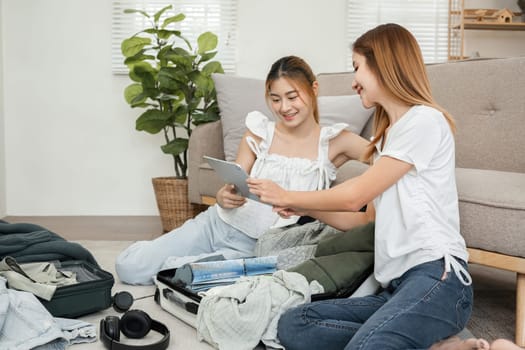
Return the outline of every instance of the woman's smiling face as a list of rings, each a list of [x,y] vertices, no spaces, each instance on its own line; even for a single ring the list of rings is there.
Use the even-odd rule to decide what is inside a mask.
[[[352,56],[353,58],[353,64],[355,73],[353,82],[352,83],[352,89],[356,91],[356,93],[360,95],[362,103],[365,108],[370,108],[378,104],[378,100],[380,96],[380,91],[381,91],[379,83],[375,75],[371,71],[367,65],[365,56],[354,52]]]
[[[280,78],[272,82],[269,93],[270,105],[275,115],[279,117],[286,126],[295,126],[300,124],[305,120],[309,118],[313,118],[313,112],[308,95],[303,93],[294,86],[285,78]]]

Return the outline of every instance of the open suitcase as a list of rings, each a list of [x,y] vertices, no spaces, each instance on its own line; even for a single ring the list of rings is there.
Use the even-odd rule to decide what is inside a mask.
[[[172,282],[176,269],[168,269],[159,272],[155,279],[156,289],[155,296],[155,300],[160,307],[174,316],[193,327],[196,327],[196,317],[201,299],[198,294],[180,286]],[[354,284],[340,293],[324,293],[312,295],[312,301],[334,298],[340,298],[370,294],[374,293],[377,289],[378,285],[372,275],[372,270],[369,269],[365,271],[356,279]]]
[[[38,299],[54,317],[74,318],[108,308],[112,305],[111,289],[114,284],[114,278],[112,274],[102,269],[89,251],[78,243],[68,241],[59,235],[41,226],[28,223],[9,223],[0,219],[0,260],[9,257],[15,259],[17,264],[21,266],[25,263],[42,262],[52,262],[58,270],[70,271],[75,272],[78,283],[57,287],[50,301],[39,298]]]
[[[78,283],[71,285],[62,286],[58,287],[50,301],[39,299],[49,312],[56,317],[74,318],[108,308],[112,305],[112,301],[111,290],[114,283],[114,278],[112,274],[95,266],[89,262],[83,261],[67,261],[61,263],[61,268],[58,270],[74,271],[77,275]]]
[[[373,294],[379,286],[372,275],[374,258],[374,223],[372,222],[332,236],[320,241],[316,247],[316,256],[286,270],[288,271],[300,273],[310,282],[316,280],[323,286],[326,292],[312,295],[311,301],[338,298],[345,298],[358,295]],[[197,315],[201,298],[197,293],[173,282],[177,268],[160,271],[155,278],[156,290],[155,300],[162,308],[195,328]],[[291,231],[283,231],[286,235]]]

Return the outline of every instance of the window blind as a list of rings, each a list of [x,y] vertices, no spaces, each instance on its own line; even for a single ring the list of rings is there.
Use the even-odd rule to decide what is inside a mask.
[[[119,0],[113,0],[112,5],[112,73],[117,74],[128,74],[128,69],[124,63],[124,59],[121,52],[121,42],[144,29],[150,27],[149,19],[139,14],[125,14],[124,9],[132,9],[141,10],[151,15],[169,5],[173,5],[172,9],[165,12],[161,18],[160,23],[165,18],[181,13],[187,17],[181,22],[175,23],[170,28],[180,30],[183,36],[188,39],[194,50],[199,35],[209,30],[218,36],[217,54],[214,59],[220,62],[225,72],[235,73],[236,63],[236,47],[237,37],[236,33],[237,21],[237,0]]]
[[[448,1],[444,0],[368,0],[364,1],[354,0],[347,0],[347,12],[346,37],[348,45],[347,70],[353,70],[351,45],[360,35],[380,24],[389,23],[396,23],[405,27],[413,34],[420,45],[425,63],[434,63],[447,61],[448,55]]]

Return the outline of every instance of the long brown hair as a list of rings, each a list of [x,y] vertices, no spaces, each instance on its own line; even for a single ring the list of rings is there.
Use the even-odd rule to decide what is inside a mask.
[[[411,106],[416,105],[427,105],[437,109],[443,113],[453,132],[455,132],[455,122],[451,115],[433,100],[431,89],[420,48],[414,36],[405,28],[396,24],[390,23],[377,26],[362,35],[353,43],[353,51],[365,57],[367,66],[376,77],[384,89],[394,97]],[[383,107],[377,105],[374,117],[374,136],[365,155],[365,159],[370,160],[375,151],[375,144],[384,138],[386,130],[390,124],[389,118]]]
[[[296,56],[285,56],[276,61],[272,66],[267,76],[265,85],[266,89],[266,99],[269,100],[270,96],[269,96],[271,84],[280,78],[285,78],[300,91],[304,91],[309,96],[312,106],[315,121],[319,124],[319,115],[317,97],[313,87],[316,77],[308,64],[302,59]]]

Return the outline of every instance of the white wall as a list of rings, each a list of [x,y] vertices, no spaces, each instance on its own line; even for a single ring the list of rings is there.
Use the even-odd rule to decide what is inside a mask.
[[[6,176],[5,167],[5,148],[4,107],[3,98],[4,94],[3,83],[3,34],[3,24],[2,17],[3,0],[0,0],[0,219],[6,215],[6,187],[5,174]]]
[[[2,4],[0,41],[3,45],[3,79],[0,75],[0,94],[3,80],[3,107],[0,111],[0,135],[5,135],[5,173],[1,168],[3,155],[0,151],[0,188],[6,182],[5,212],[9,215],[156,215],[157,211],[151,184],[151,177],[172,175],[171,159],[159,151],[160,137],[134,131],[134,124],[139,111],[131,109],[123,100],[122,91],[129,82],[127,76],[112,76],[110,64],[111,1],[105,0],[80,1],[62,0],[1,0]],[[269,0],[261,1],[239,0],[239,28],[238,75],[263,78],[271,63],[283,55],[296,54],[305,58],[316,72],[343,71],[345,66],[344,54],[348,49],[343,43],[344,34],[345,0],[332,0],[329,7],[316,0]],[[490,47],[506,44],[491,42]],[[2,195],[0,195],[0,216],[2,212]],[[5,125],[2,131],[2,109]]]
[[[264,78],[271,64],[280,57],[292,54],[302,57],[310,64],[314,72],[324,72],[343,71],[345,67],[345,54],[351,49],[344,44],[345,38],[345,0],[333,0],[326,2],[315,0],[269,0],[261,1],[239,0],[239,48],[237,73],[240,75]],[[330,6],[325,5],[330,2]]]

